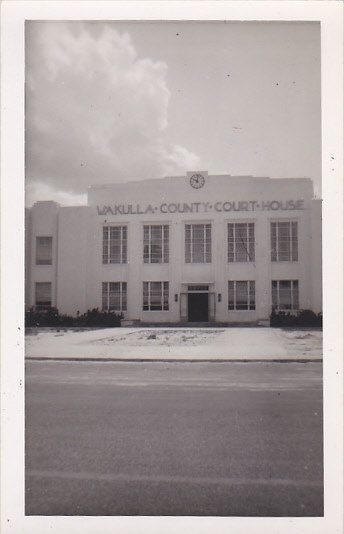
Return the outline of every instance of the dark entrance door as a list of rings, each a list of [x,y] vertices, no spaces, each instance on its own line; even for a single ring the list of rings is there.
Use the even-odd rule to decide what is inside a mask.
[[[188,293],[188,321],[193,322],[208,322],[208,293]]]

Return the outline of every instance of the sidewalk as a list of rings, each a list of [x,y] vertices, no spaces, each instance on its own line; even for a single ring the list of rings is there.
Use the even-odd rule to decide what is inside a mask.
[[[27,335],[25,351],[27,359],[95,360],[102,360],[183,361],[241,361],[246,360],[265,361],[322,361],[322,332],[318,330],[287,330],[272,328],[139,328],[117,328],[83,331],[61,331],[39,332],[35,335]]]

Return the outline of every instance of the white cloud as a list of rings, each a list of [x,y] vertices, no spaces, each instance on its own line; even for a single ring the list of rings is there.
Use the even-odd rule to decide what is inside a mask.
[[[69,199],[74,194],[84,193],[88,185],[159,177],[169,174],[178,174],[198,166],[199,158],[185,148],[168,144],[165,135],[168,124],[168,108],[170,95],[166,82],[167,64],[146,58],[139,58],[128,34],[120,34],[109,25],[73,22],[32,22],[27,25],[26,102],[26,172],[28,187],[32,184],[28,198],[49,191],[54,195],[63,190]]]
[[[50,184],[39,182],[33,182],[28,183],[26,187],[26,206],[32,206],[32,204],[38,200],[53,200],[58,203],[64,206],[72,206],[85,205],[87,202],[87,197],[86,193],[82,194],[72,193],[57,188]]]

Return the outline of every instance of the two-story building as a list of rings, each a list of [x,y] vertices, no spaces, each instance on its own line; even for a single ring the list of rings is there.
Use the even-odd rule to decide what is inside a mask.
[[[309,309],[319,313],[322,308],[321,243],[321,200],[314,198],[312,181],[306,178],[274,179],[246,176],[210,175],[206,172],[189,172],[186,176],[89,187],[87,206],[63,207],[52,201],[38,202],[26,212],[26,307],[55,307],[62,313],[73,315],[94,308],[121,312],[128,321],[170,323],[189,322],[256,323],[268,321],[272,309],[290,311]]]

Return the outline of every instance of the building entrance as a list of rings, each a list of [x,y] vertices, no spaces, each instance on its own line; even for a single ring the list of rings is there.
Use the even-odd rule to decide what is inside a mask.
[[[209,297],[209,293],[188,293],[188,322],[206,322],[209,320],[208,313],[209,305],[208,301]]]

